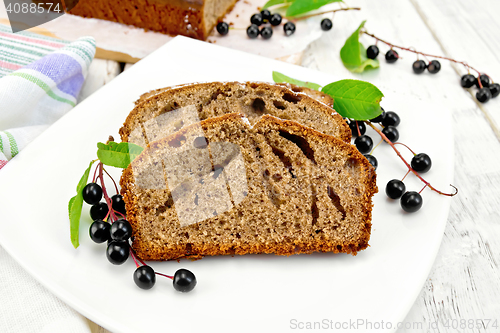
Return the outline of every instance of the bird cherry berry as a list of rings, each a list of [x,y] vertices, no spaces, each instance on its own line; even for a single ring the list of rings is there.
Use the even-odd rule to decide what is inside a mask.
[[[375,59],[378,55],[379,53],[379,49],[376,45],[372,45],[367,48],[367,58],[371,59]]]
[[[398,53],[394,50],[390,49],[385,55],[385,58],[388,63],[393,63],[397,61],[399,57]]]
[[[292,22],[286,22],[283,27],[285,35],[288,36],[293,35],[296,29],[296,28],[295,24]]]
[[[324,18],[321,22],[321,29],[324,31],[328,31],[332,29],[333,25],[332,21],[328,18]]]
[[[477,93],[476,92],[476,97],[479,102],[484,103],[488,102],[492,97],[492,94],[489,88],[488,87],[484,87],[480,89],[479,89]]]
[[[492,97],[493,98],[497,97],[500,93],[500,84],[496,83],[493,83],[488,87],[491,93]]]
[[[173,285],[176,290],[182,292],[188,292],[194,289],[197,283],[195,275],[190,271],[186,269],[180,269],[175,272],[175,274],[173,280]]]
[[[411,167],[416,171],[421,173],[425,173],[429,171],[431,169],[432,163],[431,159],[430,158],[427,154],[423,153],[419,153],[419,154],[414,155],[411,161]]]
[[[127,220],[123,219],[122,219],[115,221],[111,226],[110,231],[110,235],[113,240],[117,240],[122,241],[128,240],[131,237],[132,233],[132,228],[130,224]]]
[[[108,214],[109,209],[107,204],[103,202],[99,202],[91,207],[90,211],[90,215],[92,219],[93,220],[104,219]]]
[[[413,191],[409,191],[404,194],[401,198],[400,203],[404,211],[411,213],[418,211],[422,206],[423,204],[423,200],[421,196],[418,192]]]
[[[360,135],[362,136],[358,136],[355,140],[354,143],[357,149],[363,154],[369,153],[372,149],[373,147],[373,143],[372,138],[366,135]]]
[[[260,34],[264,40],[265,38],[266,40],[271,38],[273,34],[273,32],[272,28],[267,26],[268,27],[263,27],[260,32]]]
[[[370,122],[374,123],[378,123],[382,122],[382,121],[385,116],[385,111],[381,106],[382,113],[378,116],[370,120]]]
[[[228,23],[224,22],[219,22],[216,27],[216,29],[219,34],[223,36],[227,35],[229,31],[229,27]]]
[[[475,85],[475,84],[477,80],[475,76],[471,74],[466,74],[461,77],[461,86],[464,88],[470,88]]]
[[[265,9],[260,12],[264,21],[269,21],[271,17],[271,12],[267,9]]]
[[[124,263],[128,259],[130,246],[128,241],[113,240],[108,244],[106,252],[107,257],[109,262],[115,265],[120,265]]]
[[[359,132],[362,136],[366,131],[366,125],[361,121],[357,121],[351,120],[351,122],[349,124],[352,134],[353,137],[357,137],[358,135],[358,129],[359,127]]]
[[[254,39],[258,37],[260,33],[258,26],[254,24],[253,24],[249,26],[246,31],[247,35],[250,39]]]
[[[125,215],[126,214],[125,203],[122,196],[118,194],[115,195],[111,197],[112,204],[112,208],[116,211]]]
[[[378,161],[375,156],[368,154],[364,154],[364,156],[374,168],[376,170],[378,166]]]
[[[100,219],[94,221],[91,225],[89,229],[89,234],[91,239],[96,243],[103,243],[109,240],[110,240],[110,224]]]
[[[280,14],[276,13],[274,15],[273,13],[269,20],[269,23],[273,26],[278,26],[282,21],[282,16]]]
[[[394,143],[395,142],[399,139],[399,133],[395,126],[386,126],[382,131],[382,132],[390,141]]]
[[[392,126],[397,127],[400,123],[400,118],[398,114],[392,111],[387,111],[389,112],[385,112],[385,115],[382,120],[381,123],[383,126]]]
[[[441,65],[439,61],[437,60],[433,60],[428,64],[427,69],[431,74],[435,74],[439,72],[441,68]]]
[[[427,67],[427,64],[422,60],[418,60],[414,62],[412,66],[414,73],[419,74],[423,73]]]
[[[397,199],[401,197],[406,190],[405,184],[400,180],[396,179],[392,179],[394,180],[389,181],[386,186],[386,194],[389,198],[393,199]]]
[[[255,24],[255,25],[259,26],[263,24],[263,17],[261,13],[255,13],[257,14],[253,14],[250,19],[251,24]]]
[[[478,78],[478,79],[475,80],[475,84],[477,88],[481,88],[479,84],[479,80],[481,83],[482,87],[489,87],[490,83],[490,81],[489,76],[485,74],[481,74]]]
[[[134,273],[134,281],[137,286],[142,289],[147,290],[151,289],[155,284],[156,280],[156,276],[154,270],[149,266],[145,265],[137,268]]]
[[[90,205],[94,205],[98,203],[102,198],[103,192],[101,186],[100,186],[96,183],[88,183],[84,188],[82,193],[83,199],[86,203]]]

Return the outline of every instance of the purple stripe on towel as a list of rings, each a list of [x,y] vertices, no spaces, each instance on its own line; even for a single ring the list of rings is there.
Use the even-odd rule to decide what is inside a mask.
[[[65,93],[77,98],[79,92],[84,81],[81,65],[76,60],[70,56],[56,52],[46,56],[35,62],[25,67],[25,68],[37,71],[52,79],[56,84],[58,89]]]

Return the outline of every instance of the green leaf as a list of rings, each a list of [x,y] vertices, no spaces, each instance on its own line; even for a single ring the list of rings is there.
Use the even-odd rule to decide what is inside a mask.
[[[304,14],[310,11],[318,9],[323,6],[332,3],[336,2],[340,2],[343,0],[295,0],[288,8],[286,12],[286,17],[292,17]]]
[[[382,92],[376,87],[370,83],[363,81],[349,79],[333,82],[322,88],[322,92],[331,96],[334,100],[334,108],[341,116],[357,120],[367,120],[372,119],[381,114],[380,102],[383,96]]]
[[[83,203],[83,197],[82,192],[87,183],[91,167],[95,160],[90,162],[89,167],[85,171],[78,184],[76,190],[77,194],[69,200],[68,209],[70,224],[70,233],[71,241],[75,249],[79,246],[79,227],[81,214]]]
[[[279,83],[288,83],[308,88],[315,90],[320,90],[321,86],[318,84],[310,82],[301,81],[287,76],[279,72],[275,71],[274,70],[272,74],[274,82]]]
[[[294,1],[292,0],[270,0],[266,2],[266,3],[262,8],[262,9],[266,9],[268,8],[276,5],[288,3]]]
[[[97,146],[98,148],[97,155],[100,161],[105,165],[126,169],[131,162],[142,152],[143,148],[137,145],[130,143],[125,142],[117,143],[112,141],[107,144],[102,143],[98,143]]]
[[[363,27],[366,21],[363,21],[358,28],[346,41],[340,52],[340,56],[345,67],[352,72],[356,73],[360,73],[369,68],[378,68],[379,64],[378,60],[374,59],[370,59],[366,57],[366,50],[364,46],[359,42],[359,36],[361,28]]]

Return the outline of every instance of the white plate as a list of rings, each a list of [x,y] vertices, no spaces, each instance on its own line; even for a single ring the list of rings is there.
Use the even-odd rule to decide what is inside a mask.
[[[418,295],[433,263],[441,240],[448,213],[450,199],[427,190],[423,191],[424,207],[416,214],[403,214],[398,202],[391,202],[384,194],[385,185],[391,178],[401,178],[406,172],[404,165],[385,143],[374,151],[379,161],[378,182],[380,193],[376,195],[370,247],[356,256],[347,255],[321,254],[282,257],[270,255],[253,255],[233,257],[214,257],[196,261],[152,263],[155,270],[169,274],[182,267],[193,270],[199,283],[193,292],[186,294],[175,293],[170,280],[159,278],[155,287],[148,292],[135,287],[132,277],[135,263],[131,260],[121,266],[113,266],[106,261],[104,245],[93,244],[87,235],[90,219],[87,214],[89,207],[85,206],[80,230],[81,245],[76,251],[70,243],[67,213],[67,203],[90,160],[95,158],[97,141],[106,141],[110,134],[118,138],[117,131],[140,94],[154,88],[197,81],[234,80],[272,81],[271,72],[275,70],[300,79],[326,84],[338,79],[315,71],[179,37],[175,39],[118,77],[84,101],[45,132],[10,162],[0,173],[0,204],[0,243],[23,267],[61,299],[92,320],[112,331],[129,332],[152,331],[187,332],[284,332],[319,324],[324,329],[332,327],[354,328],[358,332],[379,328],[381,332],[395,330],[398,322],[402,321]],[[448,111],[434,103],[418,101],[395,95],[385,97],[382,104],[386,109],[397,110],[403,120],[400,126],[401,140],[418,152],[427,152],[433,159],[433,168],[426,176],[433,184],[446,190],[453,177],[453,147]],[[409,190],[418,190],[423,186],[410,174],[406,185]],[[409,160],[412,156],[401,146],[401,151]]]

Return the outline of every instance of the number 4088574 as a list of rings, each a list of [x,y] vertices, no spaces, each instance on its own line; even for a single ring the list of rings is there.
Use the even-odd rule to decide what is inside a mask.
[[[31,14],[39,13],[43,13],[46,11],[50,11],[60,13],[62,12],[62,10],[59,3],[53,4],[55,3],[9,3],[6,8],[7,13],[26,13],[24,14],[33,13]]]

